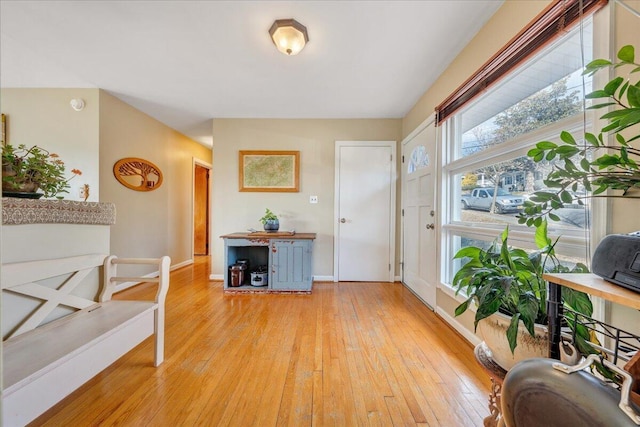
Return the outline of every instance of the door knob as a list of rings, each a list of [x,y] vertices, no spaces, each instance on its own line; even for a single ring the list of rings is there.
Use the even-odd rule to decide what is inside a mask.
[[[342,223],[346,223],[346,219],[345,218],[341,218],[340,221]]]
[[[435,227],[434,223],[430,223],[432,224],[427,224],[426,227],[426,229],[435,229]]]

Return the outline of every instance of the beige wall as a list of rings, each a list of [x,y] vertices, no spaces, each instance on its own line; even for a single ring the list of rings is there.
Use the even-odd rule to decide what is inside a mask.
[[[69,194],[62,194],[66,200],[80,200],[79,189],[85,184],[90,184],[90,201],[99,201],[99,160],[98,156],[99,136],[98,130],[99,112],[99,89],[13,89],[9,88],[0,90],[0,111],[7,116],[7,139],[10,144],[15,145],[24,144],[28,146],[37,145],[53,153],[57,153],[65,163],[67,176],[72,178],[71,169],[80,169],[83,174],[70,180]],[[82,98],[87,106],[81,111],[76,111],[71,108],[69,101],[74,98]]]
[[[192,196],[192,163],[194,157],[208,163],[211,158],[211,150],[199,144],[107,93],[100,90],[100,188],[101,200],[116,203],[117,218],[111,232],[111,253],[123,257],[152,257],[168,255],[172,258],[172,266],[192,259],[192,221],[193,217]],[[112,168],[115,162],[124,157],[138,157],[151,161],[162,170],[164,181],[159,189],[148,192],[138,192],[125,187],[114,179]]]
[[[403,137],[405,137],[426,119],[434,115],[435,107],[439,104],[465,81],[500,49],[552,2],[545,0],[506,0],[500,8],[428,90],[422,96],[416,104],[403,119]]]
[[[281,229],[294,229],[299,232],[315,232],[319,235],[314,245],[313,272],[314,276],[333,276],[334,195],[334,172],[335,140],[385,140],[400,141],[401,121],[397,119],[346,120],[284,119],[213,119],[213,191],[212,214],[213,218],[212,237],[212,274],[223,275],[224,244],[219,236],[233,232],[262,227],[259,219],[268,207],[280,216]],[[299,150],[301,155],[300,193],[264,193],[238,192],[238,150]],[[309,195],[318,195],[319,204],[309,204]]]

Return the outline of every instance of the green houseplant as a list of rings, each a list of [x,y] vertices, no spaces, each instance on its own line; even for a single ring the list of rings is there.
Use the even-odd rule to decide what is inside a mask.
[[[592,75],[600,70],[606,70],[612,68],[630,70],[626,78],[618,76],[611,80],[602,88],[589,93],[585,98],[604,101],[593,104],[590,109],[611,109],[600,117],[609,123],[596,134],[586,132],[582,142],[567,131],[560,133],[560,142],[540,141],[527,155],[535,162],[556,161],[551,172],[544,181],[547,190],[537,191],[524,204],[524,210],[518,221],[529,226],[540,224],[545,216],[553,220],[560,220],[553,211],[577,200],[577,204],[583,204],[584,197],[640,197],[639,193],[635,190],[640,189],[640,168],[638,164],[640,149],[633,147],[630,143],[640,139],[640,80],[637,76],[640,71],[640,65],[635,59],[634,46],[628,45],[621,48],[617,54],[618,61],[614,62],[604,59],[596,59],[587,65],[583,74]],[[583,190],[591,193],[584,196],[576,196],[576,192]],[[618,190],[613,194],[604,194],[608,190]]]
[[[274,232],[279,230],[279,220],[276,214],[271,211],[271,210],[267,208],[264,215],[260,220],[264,227],[264,231],[270,231]]]
[[[508,226],[487,250],[473,246],[461,248],[453,258],[467,261],[453,278],[452,284],[457,293],[464,292],[468,298],[455,309],[455,316],[461,315],[475,302],[476,308],[474,327],[476,331],[480,322],[499,312],[511,317],[506,336],[512,355],[518,345],[519,326],[522,322],[531,337],[536,337],[534,324],[547,325],[547,283],[541,276],[547,272],[587,272],[586,266],[578,263],[572,270],[560,264],[554,249],[558,241],[549,239],[546,220],[536,228],[535,241],[538,250],[529,253],[522,249],[510,247],[508,241],[509,230]],[[568,289],[563,295],[565,305],[577,312],[590,316],[593,310],[590,299],[586,294]],[[588,331],[581,329],[577,331],[585,340],[589,340]]]
[[[16,146],[8,144],[2,147],[2,187],[3,193],[35,193],[39,188],[45,197],[54,197],[66,192],[69,187],[69,180],[77,175],[81,175],[81,171],[77,169],[72,169],[72,177],[65,178],[65,165],[58,155],[50,152],[36,145],[29,147],[23,144]]]

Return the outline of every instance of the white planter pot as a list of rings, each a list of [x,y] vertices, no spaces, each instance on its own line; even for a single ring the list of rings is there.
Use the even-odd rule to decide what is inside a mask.
[[[479,322],[478,329],[479,334],[491,351],[493,360],[504,369],[508,371],[517,363],[526,359],[540,357],[548,357],[548,330],[546,326],[535,324],[535,330],[536,336],[532,337],[524,326],[520,321],[518,336],[518,345],[512,355],[506,333],[511,321],[511,317],[498,313],[496,313]]]

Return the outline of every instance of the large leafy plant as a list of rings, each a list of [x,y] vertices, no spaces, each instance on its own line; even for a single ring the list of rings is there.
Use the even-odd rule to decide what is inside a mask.
[[[542,275],[546,272],[588,272],[587,267],[579,263],[572,269],[563,266],[555,255],[555,247],[558,240],[553,241],[548,235],[547,222],[543,221],[536,229],[535,242],[538,250],[529,253],[522,249],[511,247],[508,242],[508,226],[487,250],[473,246],[461,248],[453,258],[467,261],[453,278],[452,284],[457,293],[462,291],[468,298],[455,309],[455,315],[459,316],[475,303],[476,309],[474,324],[476,329],[479,322],[497,312],[513,316],[506,333],[512,353],[517,346],[518,326],[521,321],[531,336],[535,336],[534,323],[547,324],[547,284]],[[588,295],[566,288],[563,292],[564,305],[576,312],[591,316],[593,309]],[[589,339],[588,332],[584,328],[576,332],[585,340]]]
[[[578,139],[565,130],[561,133],[559,142],[545,141],[539,142],[527,155],[536,162],[556,160],[553,170],[543,182],[549,190],[535,192],[524,204],[523,214],[519,218],[520,224],[540,225],[544,216],[556,221],[560,219],[553,211],[576,201],[581,205],[585,196],[577,197],[575,193],[583,189],[592,194],[588,197],[640,197],[636,194],[631,194],[630,190],[640,188],[640,169],[638,165],[640,150],[632,146],[632,142],[640,139],[640,80],[635,73],[640,73],[640,64],[635,61],[634,46],[628,45],[621,48],[617,55],[618,61],[614,62],[604,59],[596,59],[587,65],[583,74],[592,75],[599,71],[613,68],[629,70],[626,77],[616,77],[608,82],[605,86],[586,95],[587,99],[600,100],[589,109],[610,109],[600,117],[609,123],[597,134],[585,133],[583,138]],[[604,194],[608,189],[620,191],[615,194]]]

